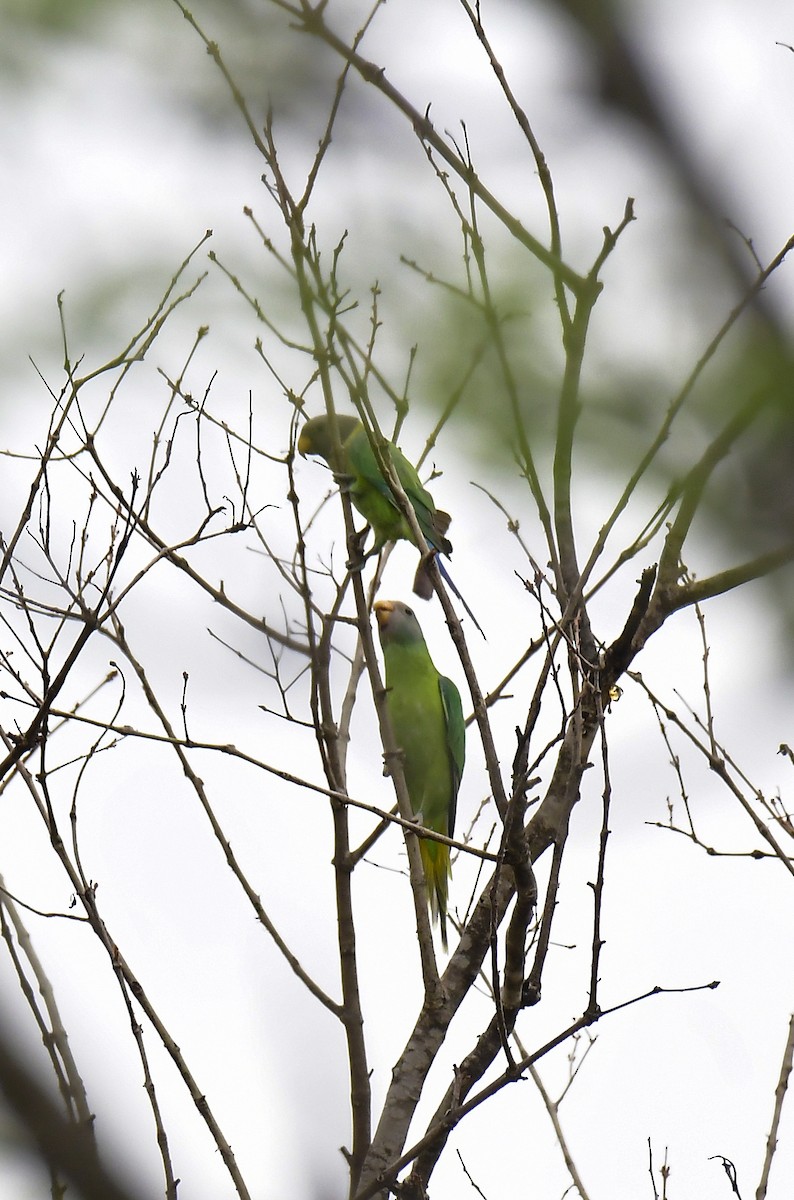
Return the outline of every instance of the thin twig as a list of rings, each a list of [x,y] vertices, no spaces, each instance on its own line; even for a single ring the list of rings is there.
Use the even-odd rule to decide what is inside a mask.
[[[773,1115],[765,1150],[765,1155],[758,1187],[756,1191],[756,1200],[765,1200],[773,1159],[778,1146],[778,1136],[783,1106],[794,1062],[794,1013],[790,1019],[787,1040],[782,1059],[780,1074],[775,1093],[775,1102]]]

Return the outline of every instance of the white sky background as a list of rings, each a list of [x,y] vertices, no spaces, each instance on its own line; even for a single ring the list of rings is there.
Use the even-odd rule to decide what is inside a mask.
[[[88,35],[36,44],[36,74],[0,83],[0,261],[0,418],[5,446],[41,441],[50,402],[27,357],[57,386],[61,359],[55,295],[65,287],[73,353],[107,360],[154,305],[178,262],[211,226],[215,250],[262,296],[273,273],[241,211],[249,203],[267,228],[278,219],[258,179],[263,167],[245,136],[197,120],[179,99],[180,72],[212,73],[210,61],[175,9],[163,0],[143,12],[124,4]],[[717,859],[645,823],[663,819],[676,784],[650,710],[629,685],[610,720],[614,796],[601,971],[603,1007],[651,988],[723,981],[718,991],[657,998],[608,1019],[560,1115],[591,1199],[648,1196],[647,1138],[658,1163],[669,1146],[672,1194],[719,1200],[730,1191],[714,1154],[734,1160],[745,1199],[756,1189],[794,990],[791,879],[779,864]],[[175,761],[127,743],[97,761],[81,798],[82,849],[108,925],[191,1065],[257,1198],[342,1192],[337,1147],[349,1138],[342,1031],[306,996],[272,948],[230,875]],[[590,373],[668,361],[674,388],[733,301],[708,289],[709,274],[679,237],[673,184],[628,120],[578,104],[587,62],[572,32],[530,4],[493,3],[492,36],[537,132],[554,176],[569,259],[584,268],[632,194],[639,215],[610,262],[596,316]],[[643,46],[705,164],[725,181],[734,219],[766,262],[794,231],[793,68],[794,18],[785,2],[635,3]],[[398,333],[381,335],[399,378],[412,337],[432,337],[432,295],[393,266],[399,251],[449,265],[455,235],[406,124],[371,95],[363,118],[343,123],[313,213],[326,247],[351,227],[346,265],[361,293],[377,278]],[[126,626],[152,667],[177,723],[183,670],[190,671],[191,734],[251,747],[267,761],[321,781],[312,737],[262,716],[266,682],[204,633],[208,626],[254,660],[267,661],[262,646],[164,571],[130,603]],[[321,800],[209,756],[198,763],[231,841],[271,916],[321,985],[337,995],[328,816]],[[390,2],[364,48],[442,129],[466,122],[480,173],[543,240],[546,228],[535,175],[455,3]],[[113,1147],[159,1195],[160,1167],[137,1059],[107,963],[83,928],[29,917],[33,939],[49,970],[105,1145]],[[454,514],[454,576],[487,629],[487,646],[472,632],[471,651],[487,691],[538,626],[513,572],[528,570],[496,511],[468,483],[476,476],[525,516],[521,532],[534,536],[523,490],[493,456],[467,462],[465,436],[449,434],[437,446],[435,496]],[[199,324],[212,326],[190,379],[198,394],[218,366],[217,410],[244,414],[249,388],[274,450],[286,448],[285,404],[251,348],[262,331],[217,270],[154,350],[151,369],[118,413],[116,463],[146,468],[154,413],[166,393],[153,368],[176,371]],[[790,734],[790,689],[780,675],[782,633],[756,587],[707,606],[718,733],[758,788],[790,794],[790,769],[774,752]],[[363,989],[376,1106],[413,1022],[420,991],[403,857],[394,834],[357,874]],[[561,1196],[569,1180],[532,1083],[519,1084],[466,1122],[452,1139],[487,1198]],[[574,818],[555,937],[547,972],[543,1003],[518,1022],[526,1046],[537,1046],[584,1008],[601,782],[595,771]],[[152,1037],[147,1038],[183,1200],[216,1200],[233,1190],[181,1084]],[[0,797],[3,867],[10,888],[41,909],[68,910],[69,883],[50,863],[40,828],[14,789]],[[701,708],[698,626],[689,614],[671,620],[635,665],[669,703],[676,687]],[[738,850],[757,844],[747,821],[704,766],[690,759],[686,782],[707,840]],[[351,748],[351,792],[389,808],[370,703],[362,689]],[[257,559],[235,543],[212,568],[242,600],[277,622],[277,600]],[[432,1104],[489,1012],[487,999],[472,997],[431,1078]],[[582,472],[580,546],[586,546],[614,500],[613,481]],[[465,830],[488,786],[473,732],[457,827]],[[419,612],[437,666],[463,682],[436,604]],[[786,1111],[769,1197],[788,1197],[794,1175],[794,1117]],[[533,681],[526,678],[495,722],[504,767]],[[11,1154],[0,1166],[0,1200],[44,1195]],[[11,525],[30,468],[4,461],[0,524]],[[402,545],[391,559],[383,595],[406,595],[416,553]],[[452,1152],[433,1177],[433,1200],[458,1197],[468,1185]],[[625,620],[625,591],[598,603],[599,636],[613,637]],[[79,667],[85,691],[106,672],[114,648],[99,644]],[[300,491],[319,502],[330,478],[312,461],[298,465]],[[344,557],[338,510],[330,505],[314,544],[319,553],[335,538],[337,563]],[[418,409],[403,438],[409,458],[421,451],[431,419]],[[769,287],[789,319],[794,311],[790,266]],[[9,1012],[22,1012],[8,964],[0,959],[0,993]],[[681,283],[685,267],[692,277],[678,304],[652,303],[655,289]],[[540,1067],[553,1091],[565,1077],[564,1051]],[[300,167],[307,147],[285,133],[284,164]],[[414,294],[418,329],[405,338],[397,319]],[[457,864],[452,903],[464,904],[470,865]],[[273,470],[274,502],[283,503],[282,478]],[[173,524],[179,526],[182,501],[177,481]],[[700,545],[704,575],[715,550]]]

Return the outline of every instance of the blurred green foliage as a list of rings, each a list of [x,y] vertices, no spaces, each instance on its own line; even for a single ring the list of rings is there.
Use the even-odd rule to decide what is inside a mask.
[[[42,87],[48,82],[41,72],[42,48],[82,44],[106,47],[135,58],[169,88],[175,100],[186,107],[209,129],[243,141],[247,135],[222,79],[206,56],[195,33],[188,28],[176,5],[164,0],[77,0],[0,0],[0,19],[5,33],[0,43],[0,63],[7,81],[23,87]],[[255,114],[265,113],[272,103],[286,124],[310,114],[333,81],[336,66],[330,54],[320,55],[307,38],[296,38],[286,18],[275,7],[246,0],[197,0],[187,6],[209,37],[218,40],[227,66]]]

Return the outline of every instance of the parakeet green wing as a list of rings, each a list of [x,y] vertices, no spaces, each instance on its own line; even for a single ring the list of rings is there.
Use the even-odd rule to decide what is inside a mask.
[[[465,724],[459,690],[451,679],[439,675],[439,685],[446,722],[446,737],[453,778],[453,798],[449,814],[449,831],[447,835],[452,838],[456,817],[457,796],[465,763]]]
[[[413,542],[413,537],[388,484],[381,471],[364,428],[359,424],[345,444],[354,481],[351,492],[354,502],[372,526],[378,546],[402,538]],[[432,496],[422,485],[415,469],[395,444],[387,442],[385,451],[401,485],[413,507],[422,533],[431,548],[449,555],[453,547],[445,535],[450,523],[449,514],[436,508]]]

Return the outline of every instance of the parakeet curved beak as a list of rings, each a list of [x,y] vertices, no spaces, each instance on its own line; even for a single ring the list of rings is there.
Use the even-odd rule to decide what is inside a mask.
[[[374,609],[375,614],[378,624],[381,629],[386,627],[394,610],[394,603],[389,600],[379,600],[375,602]]]
[[[298,438],[297,447],[299,453],[304,457],[312,451],[312,440],[310,435],[304,430],[302,430]]]

